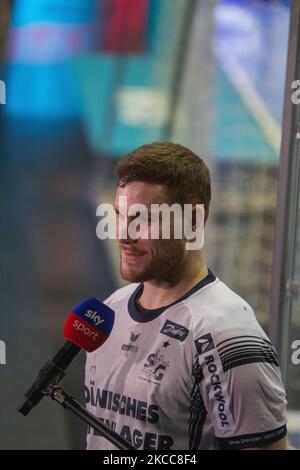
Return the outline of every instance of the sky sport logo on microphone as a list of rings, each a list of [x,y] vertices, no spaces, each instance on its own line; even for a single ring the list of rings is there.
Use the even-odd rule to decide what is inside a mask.
[[[6,85],[4,81],[2,80],[0,80],[0,104],[2,105],[6,104]]]
[[[79,320],[75,320],[73,323],[74,328],[79,332],[80,332],[96,341],[99,336],[99,333],[92,327],[94,326],[89,327],[85,324]],[[97,310],[87,309],[83,315],[91,321],[92,321],[93,325],[96,327],[100,326],[105,320],[99,315]]]
[[[5,365],[6,363],[6,345],[4,341],[0,340],[0,365]]]
[[[85,326],[84,323],[80,322],[79,320],[75,320],[73,323],[73,327],[79,332],[81,332],[85,335],[92,338],[95,342],[99,336],[99,334],[95,331],[94,331],[90,328]]]
[[[84,349],[88,352],[92,352],[103,344],[109,336],[113,327],[114,321],[114,311],[109,307],[95,298],[91,298],[82,302],[71,311],[68,316],[64,326],[64,337]]]
[[[94,311],[90,309],[88,309],[85,314],[85,316],[94,322],[95,326],[99,326],[100,324],[104,322],[104,319],[99,315],[97,311]]]

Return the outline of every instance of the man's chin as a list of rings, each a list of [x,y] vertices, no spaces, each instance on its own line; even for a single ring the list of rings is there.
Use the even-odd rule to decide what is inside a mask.
[[[120,270],[121,276],[125,281],[133,283],[138,282],[142,282],[147,281],[149,280],[149,276],[147,276],[147,273],[134,271],[124,270],[122,269]]]

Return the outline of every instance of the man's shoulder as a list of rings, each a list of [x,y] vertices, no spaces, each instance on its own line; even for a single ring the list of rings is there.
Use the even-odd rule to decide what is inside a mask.
[[[104,303],[109,306],[122,300],[124,300],[124,298],[129,298],[131,294],[132,294],[139,284],[140,283],[131,283],[120,288],[115,291],[108,297],[104,300]]]
[[[245,299],[231,289],[220,279],[216,278],[216,281],[209,285],[204,289],[197,292],[184,301],[189,310],[192,317],[194,326],[196,330],[201,326],[213,332],[218,333],[228,329],[237,329],[244,328],[254,330],[261,332],[261,328],[258,323],[254,312],[252,308]]]
[[[199,311],[199,305],[203,306],[204,308],[208,307],[211,309],[219,309],[223,311],[226,308],[238,308],[243,307],[247,305],[249,308],[249,310],[252,310],[249,304],[239,294],[235,292],[230,288],[222,281],[217,277],[216,277],[215,281],[209,284],[203,288],[197,291],[190,296],[185,300],[186,304],[192,309],[194,308]]]

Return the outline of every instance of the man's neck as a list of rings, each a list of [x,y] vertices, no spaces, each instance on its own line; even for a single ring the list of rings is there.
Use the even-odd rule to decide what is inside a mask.
[[[156,309],[171,304],[177,300],[208,275],[208,269],[201,256],[198,262],[190,266],[183,267],[182,273],[184,274],[182,276],[175,285],[168,281],[159,281],[153,280],[144,282],[143,292],[137,302],[145,309]]]

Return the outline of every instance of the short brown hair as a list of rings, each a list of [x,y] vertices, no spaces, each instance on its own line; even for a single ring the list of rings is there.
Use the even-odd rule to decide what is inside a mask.
[[[211,199],[211,187],[209,170],[204,161],[190,150],[182,145],[169,142],[154,142],[142,146],[124,156],[119,162],[116,168],[117,185],[121,187],[132,181],[140,181],[157,184],[161,184],[165,185],[172,202],[176,202],[180,204],[194,203],[203,204],[205,211],[205,222],[208,216],[210,199]]]

